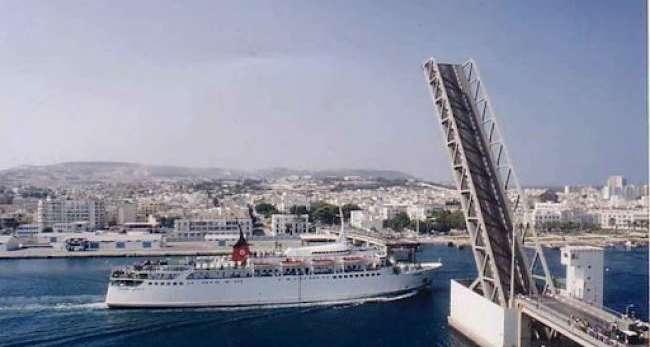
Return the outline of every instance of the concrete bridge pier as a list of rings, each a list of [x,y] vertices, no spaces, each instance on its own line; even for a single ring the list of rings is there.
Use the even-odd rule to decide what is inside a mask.
[[[517,346],[519,347],[532,346],[533,338],[533,321],[527,316],[520,313],[517,318],[518,331],[517,338]]]

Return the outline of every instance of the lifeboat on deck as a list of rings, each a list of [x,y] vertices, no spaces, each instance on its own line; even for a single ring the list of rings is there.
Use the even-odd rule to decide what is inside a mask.
[[[349,256],[347,257],[343,257],[343,261],[347,263],[354,263],[363,262],[367,260],[363,257],[357,256]]]
[[[332,259],[312,259],[311,261],[312,265],[316,267],[319,266],[324,266],[328,267],[335,263],[336,262]]]
[[[283,267],[288,267],[301,266],[304,264],[303,261],[300,260],[286,259],[280,262]]]
[[[268,262],[252,262],[253,266],[256,267],[273,267],[277,265],[277,264],[272,263]]]

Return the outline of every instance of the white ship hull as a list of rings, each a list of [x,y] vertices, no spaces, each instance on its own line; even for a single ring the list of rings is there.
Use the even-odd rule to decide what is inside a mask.
[[[156,281],[145,281],[137,287],[121,286],[109,286],[106,297],[106,304],[113,308],[231,307],[236,306],[283,305],[309,303],[324,303],[376,297],[407,292],[421,289],[430,284],[432,273],[436,268],[424,268],[407,272],[395,273],[392,268],[387,267],[372,271],[367,271],[356,273],[319,274],[309,275],[252,277],[220,279],[204,279]]]

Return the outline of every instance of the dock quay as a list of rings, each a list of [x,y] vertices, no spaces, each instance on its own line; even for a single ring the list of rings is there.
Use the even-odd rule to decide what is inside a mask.
[[[74,252],[48,247],[25,248],[12,251],[0,251],[0,259],[26,259],[49,258],[73,258],[96,257],[158,257],[181,256],[217,256],[228,255],[232,253],[232,247],[229,245],[221,246],[208,242],[190,242],[166,242],[165,245],[157,249],[130,249],[116,250],[118,249]],[[294,246],[299,244],[300,240],[290,240],[284,239],[277,242],[273,241],[251,241],[251,251],[271,253],[289,246]]]

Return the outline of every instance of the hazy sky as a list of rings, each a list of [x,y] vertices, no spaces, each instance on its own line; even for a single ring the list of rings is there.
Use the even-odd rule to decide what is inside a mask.
[[[395,169],[433,180],[450,180],[451,172],[420,65],[429,55],[455,63],[471,56],[477,60],[523,184],[602,183],[608,175],[622,174],[634,181],[647,180],[648,159],[645,75],[645,6],[642,1],[461,1],[232,1],[3,1],[0,7],[0,167],[84,160],[130,161],[157,164],[243,168],[287,167],[308,169],[335,168]]]

